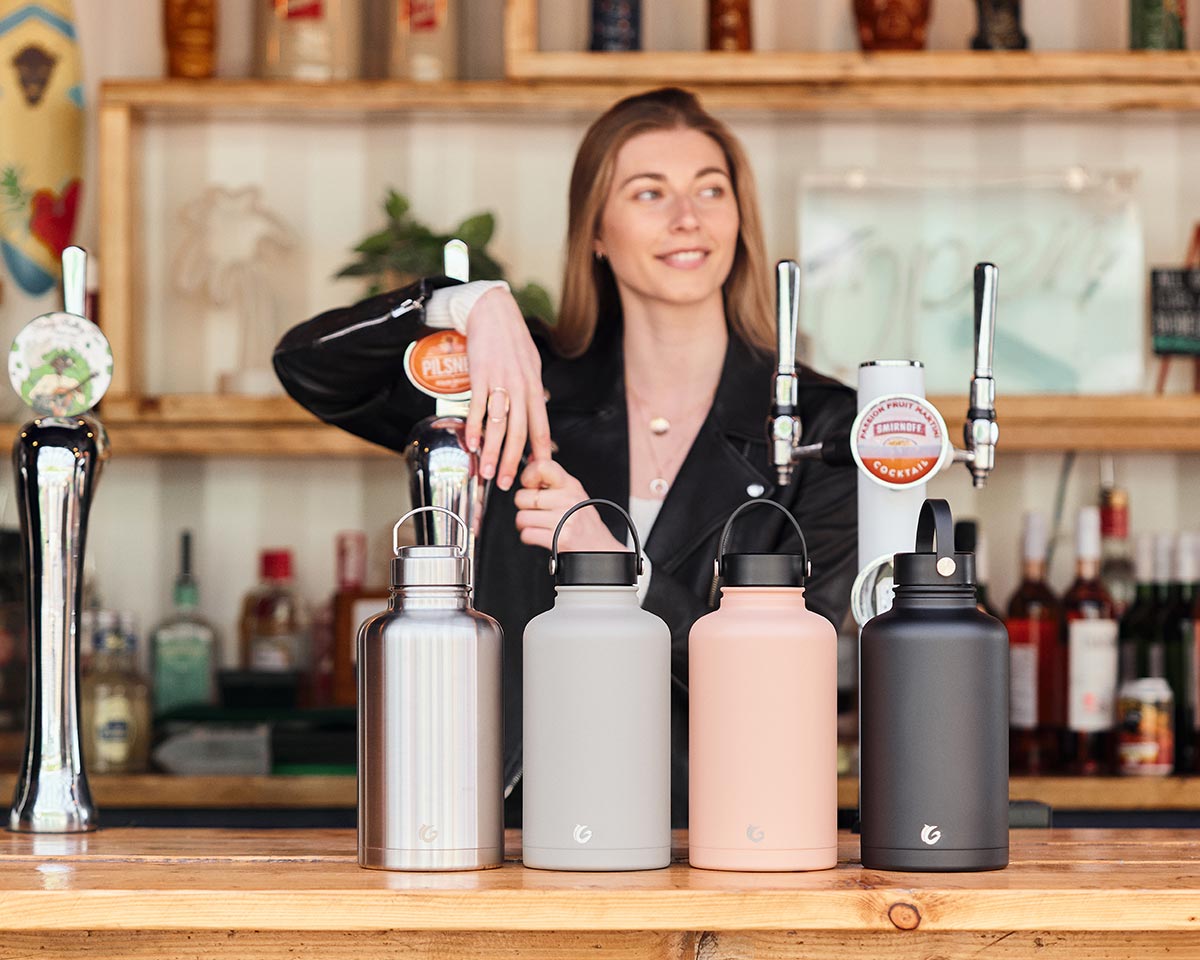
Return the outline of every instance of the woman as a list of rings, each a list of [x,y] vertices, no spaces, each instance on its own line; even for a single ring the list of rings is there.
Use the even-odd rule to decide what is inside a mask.
[[[711,609],[712,573],[720,529],[734,508],[752,496],[772,496],[796,514],[806,534],[814,572],[806,592],[809,606],[839,624],[847,607],[857,548],[854,469],[802,462],[788,487],[777,488],[765,441],[775,336],[770,281],[751,170],[738,141],[687,92],[670,87],[622,100],[596,121],[584,137],[573,168],[562,306],[556,326],[527,325],[504,285],[474,283],[451,289],[439,278],[321,315],[287,333],[275,353],[276,368],[289,393],[321,418],[392,449],[401,449],[414,422],[432,412],[432,403],[401,374],[401,356],[420,324],[453,322],[467,333],[472,402],[467,429],[468,445],[481,449],[481,475],[495,481],[479,542],[476,606],[500,620],[505,632],[506,777],[514,785],[521,770],[521,642],[526,621],[553,605],[553,586],[545,563],[554,528],[567,508],[590,495],[628,504],[642,534],[650,574],[642,579],[643,607],[666,620],[672,631],[672,821],[687,825],[687,637],[692,623]],[[802,368],[799,395],[806,444],[849,433],[856,408],[851,390]],[[627,550],[619,518],[588,509],[574,515],[559,537],[562,550]],[[735,529],[730,548],[739,551],[796,550],[795,535],[781,513],[763,510],[750,515]],[[507,821],[519,823],[519,804],[510,796]]]

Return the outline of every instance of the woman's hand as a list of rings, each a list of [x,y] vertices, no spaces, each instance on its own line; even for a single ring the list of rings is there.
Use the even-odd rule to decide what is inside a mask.
[[[481,435],[483,439],[480,468],[484,481],[496,477],[500,488],[506,490],[512,487],[528,437],[534,460],[550,460],[551,444],[539,355],[516,303],[509,291],[498,288],[489,291],[478,300],[467,317],[467,347],[472,397],[466,424],[466,442],[471,451],[479,450]]]
[[[588,495],[578,480],[567,472],[561,465],[549,459],[535,459],[528,464],[520,478],[522,488],[516,492],[514,500],[517,507],[516,525],[522,542],[551,549],[553,533],[564,513],[580,501],[588,499]],[[589,506],[571,515],[559,537],[558,546],[561,551],[623,551],[629,549],[612,535],[594,507]]]

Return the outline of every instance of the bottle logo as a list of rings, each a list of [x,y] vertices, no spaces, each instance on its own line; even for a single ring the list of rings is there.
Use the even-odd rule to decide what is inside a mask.
[[[420,827],[419,836],[422,842],[427,843],[432,843],[438,838],[439,833],[435,826],[424,824]]]
[[[447,399],[469,399],[470,384],[466,337],[454,330],[446,329],[426,336],[409,345],[405,353],[403,367],[409,379],[417,389],[432,397]]]
[[[852,454],[860,470],[877,483],[889,488],[907,488],[924,482],[936,473],[952,454],[944,421],[938,410],[923,398],[908,394],[883,395],[859,413],[852,427]]]
[[[593,835],[592,830],[585,825],[577,824],[574,829],[573,834],[573,838],[577,844],[585,844],[589,842]]]
[[[761,843],[765,835],[763,829],[752,824],[748,824],[746,831],[746,835],[749,840],[754,843]]]
[[[930,846],[937,844],[943,835],[936,825],[925,824],[921,832],[921,841]]]

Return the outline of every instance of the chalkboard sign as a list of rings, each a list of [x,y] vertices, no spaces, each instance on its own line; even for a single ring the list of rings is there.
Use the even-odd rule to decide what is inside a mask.
[[[1156,269],[1151,271],[1151,309],[1153,352],[1161,356],[1178,355],[1200,355],[1200,269]]]

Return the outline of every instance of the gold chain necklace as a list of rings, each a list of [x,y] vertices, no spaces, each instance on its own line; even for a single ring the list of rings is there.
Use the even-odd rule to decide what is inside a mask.
[[[659,499],[664,499],[669,491],[671,483],[667,478],[667,471],[657,455],[654,442],[656,438],[663,438],[670,431],[672,424],[668,418],[660,415],[649,416],[636,392],[627,387],[629,398],[639,421],[646,424],[650,434],[645,436],[644,445],[650,459],[654,475],[648,485],[650,492]],[[674,460],[679,451],[677,450],[668,461]],[[695,413],[694,409],[686,412]]]

